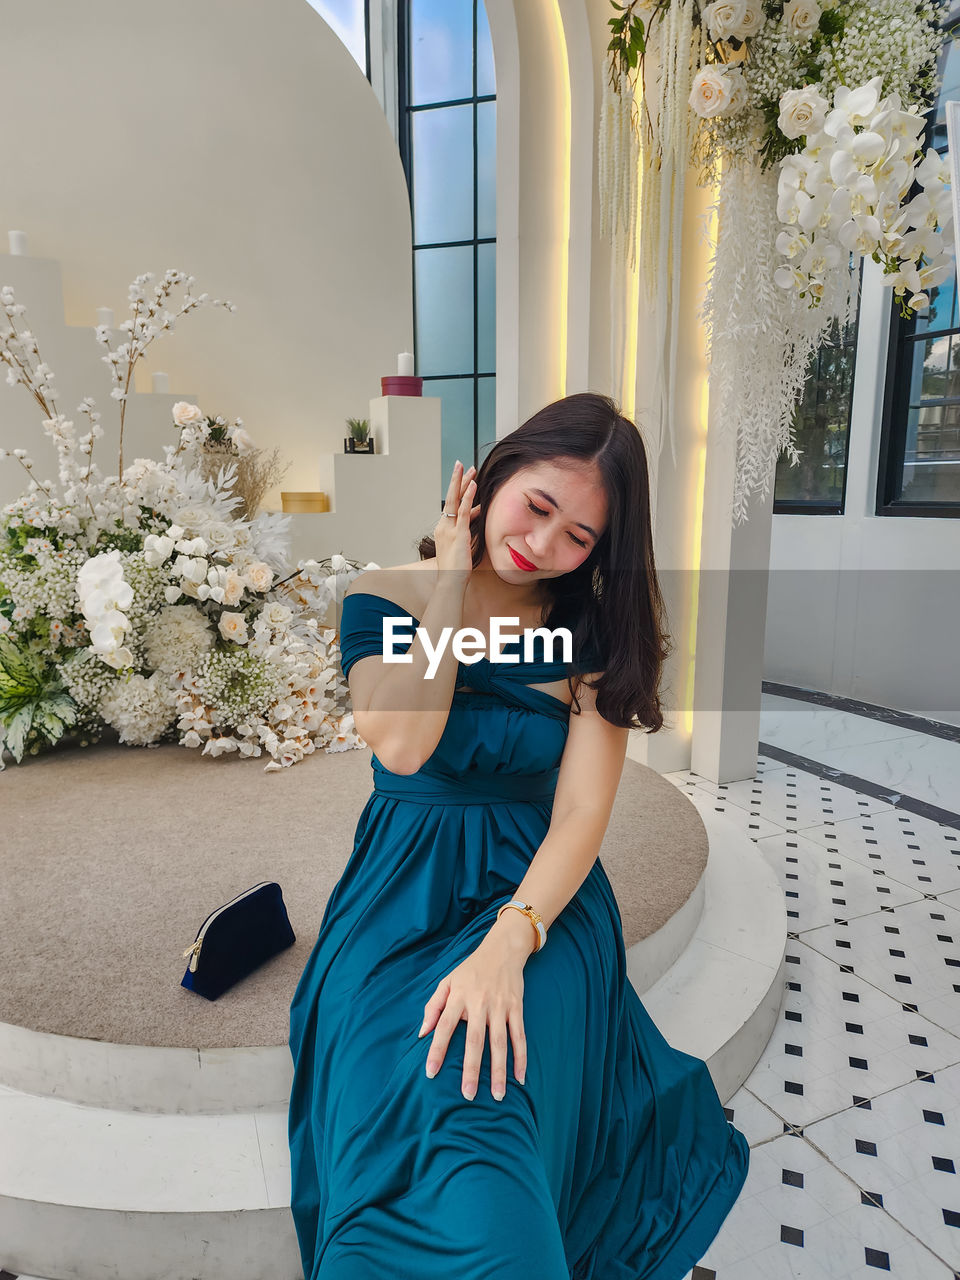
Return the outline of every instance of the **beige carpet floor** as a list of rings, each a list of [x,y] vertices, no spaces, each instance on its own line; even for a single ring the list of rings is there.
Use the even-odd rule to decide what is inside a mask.
[[[103,744],[89,748],[67,745],[0,772],[0,1021],[53,1033],[112,1042],[202,1048],[286,1044],[289,1002],[318,933],[326,902],[351,853],[358,816],[373,787],[369,749],[314,754],[289,770],[264,774],[264,760],[212,759],[173,744],[152,749]],[[694,806],[655,771],[628,759],[600,857],[620,905],[627,947],[656,930],[686,901],[702,874],[708,853],[705,831]],[[186,963],[181,953],[192,942],[204,917],[262,879],[279,881],[297,942],[213,1003],[180,986]]]

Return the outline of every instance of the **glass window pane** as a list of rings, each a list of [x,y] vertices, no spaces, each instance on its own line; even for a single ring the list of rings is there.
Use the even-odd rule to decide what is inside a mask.
[[[417,369],[420,376],[435,374],[472,373],[474,369],[473,328],[473,246],[417,250],[414,255],[417,346]]]
[[[346,46],[362,71],[367,76],[365,8],[363,0],[307,0]]]
[[[960,42],[955,34],[948,44],[945,61],[942,65],[942,86],[936,106],[936,124],[944,123],[946,118],[945,106],[946,102],[960,98]],[[944,131],[944,142],[946,142],[945,129]]]
[[[490,102],[477,104],[477,178],[478,238],[496,237],[496,103]]]
[[[458,458],[463,462],[465,469],[474,463],[474,378],[442,379],[424,381],[423,396],[438,396],[442,399],[441,418],[441,470],[444,486],[448,483],[455,463]]]
[[[889,500],[920,504],[937,503],[960,505],[960,416],[957,404],[943,404],[943,400],[960,399],[960,337],[952,331],[958,329],[958,303],[955,271],[931,292],[930,308],[905,322],[895,319],[897,348],[895,380],[890,392],[894,406],[907,418],[893,416],[890,428],[897,437],[903,431],[903,473],[889,475]],[[960,45],[956,37],[960,27],[954,24],[946,38],[940,65],[943,82],[925,145],[935,145],[942,153],[946,150],[945,103],[960,97]]]
[[[477,96],[485,96],[496,92],[494,61],[492,43],[484,1],[478,0],[477,9]]]
[[[951,340],[948,336],[913,342],[913,364],[911,380],[910,401],[914,404],[923,399],[940,399],[949,394],[947,387]]]
[[[953,319],[956,303],[956,273],[954,270],[948,278],[930,291],[930,304],[927,310],[916,313],[912,331],[918,334],[930,331],[940,331],[953,327],[956,322]]]
[[[960,502],[960,420],[956,405],[944,406],[932,405],[909,410],[904,458],[902,498],[911,502],[954,504]]]
[[[410,0],[410,103],[414,105],[470,97],[473,93],[473,0]]]
[[[414,189],[414,239],[418,245],[474,238],[473,192],[473,107],[468,105],[412,113],[412,146]]]
[[[496,440],[496,377],[480,377],[478,381],[478,421],[477,425],[479,466]]]
[[[801,455],[798,464],[793,466],[785,452],[777,462],[774,501],[805,502],[840,506],[842,499],[849,435],[849,423],[856,352],[856,322],[841,333],[836,325],[831,329],[813,360],[794,419],[794,444]]]
[[[494,372],[496,367],[496,244],[481,244],[477,246],[478,264],[478,356],[477,371],[481,373]]]

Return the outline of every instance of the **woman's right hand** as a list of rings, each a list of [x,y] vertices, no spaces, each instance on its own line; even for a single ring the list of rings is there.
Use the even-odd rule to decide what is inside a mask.
[[[472,517],[480,508],[479,504],[471,507],[470,502],[476,490],[475,467],[471,466],[465,474],[459,461],[454,466],[444,504],[444,510],[433,533],[438,571],[451,571],[468,576],[473,569],[472,541],[470,528]],[[447,513],[456,513],[456,519],[451,519]]]

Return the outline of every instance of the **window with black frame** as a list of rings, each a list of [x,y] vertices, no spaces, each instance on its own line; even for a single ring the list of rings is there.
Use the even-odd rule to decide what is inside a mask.
[[[904,321],[895,309],[891,329],[877,493],[877,514],[944,517],[960,515],[960,325],[955,271],[941,284],[931,289],[929,308]],[[945,38],[940,67],[942,86],[935,112],[931,112],[925,143],[944,155],[947,149],[945,102],[960,99],[960,6],[953,6],[945,25]]]
[[[496,108],[492,42],[483,0],[401,0],[398,13],[400,149],[410,191],[413,225],[415,369],[424,380],[423,394],[442,398],[441,474],[448,477],[456,459],[479,465],[485,446],[495,440]]]
[[[808,372],[803,395],[794,413],[793,426],[794,445],[801,456],[795,466],[785,451],[777,461],[774,494],[774,513],[840,513],[843,509],[859,320],[859,305],[854,318],[845,327],[836,322],[824,337]]]

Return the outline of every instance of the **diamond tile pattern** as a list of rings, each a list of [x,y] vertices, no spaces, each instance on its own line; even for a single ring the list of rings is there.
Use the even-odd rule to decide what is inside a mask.
[[[887,1275],[909,1280],[960,1280],[960,825],[939,823],[914,811],[940,799],[936,796],[903,797],[914,809],[839,784],[832,778],[761,753],[754,779],[720,786],[686,770],[669,776],[701,808],[712,802],[752,838],[783,886],[790,928],[780,1021],[755,1069],[727,1105],[727,1115],[743,1131],[751,1146],[751,1169],[742,1193],[704,1258],[683,1280],[849,1280]],[[851,716],[851,732],[863,733],[863,715]],[[846,767],[854,772],[855,748],[850,748]]]

